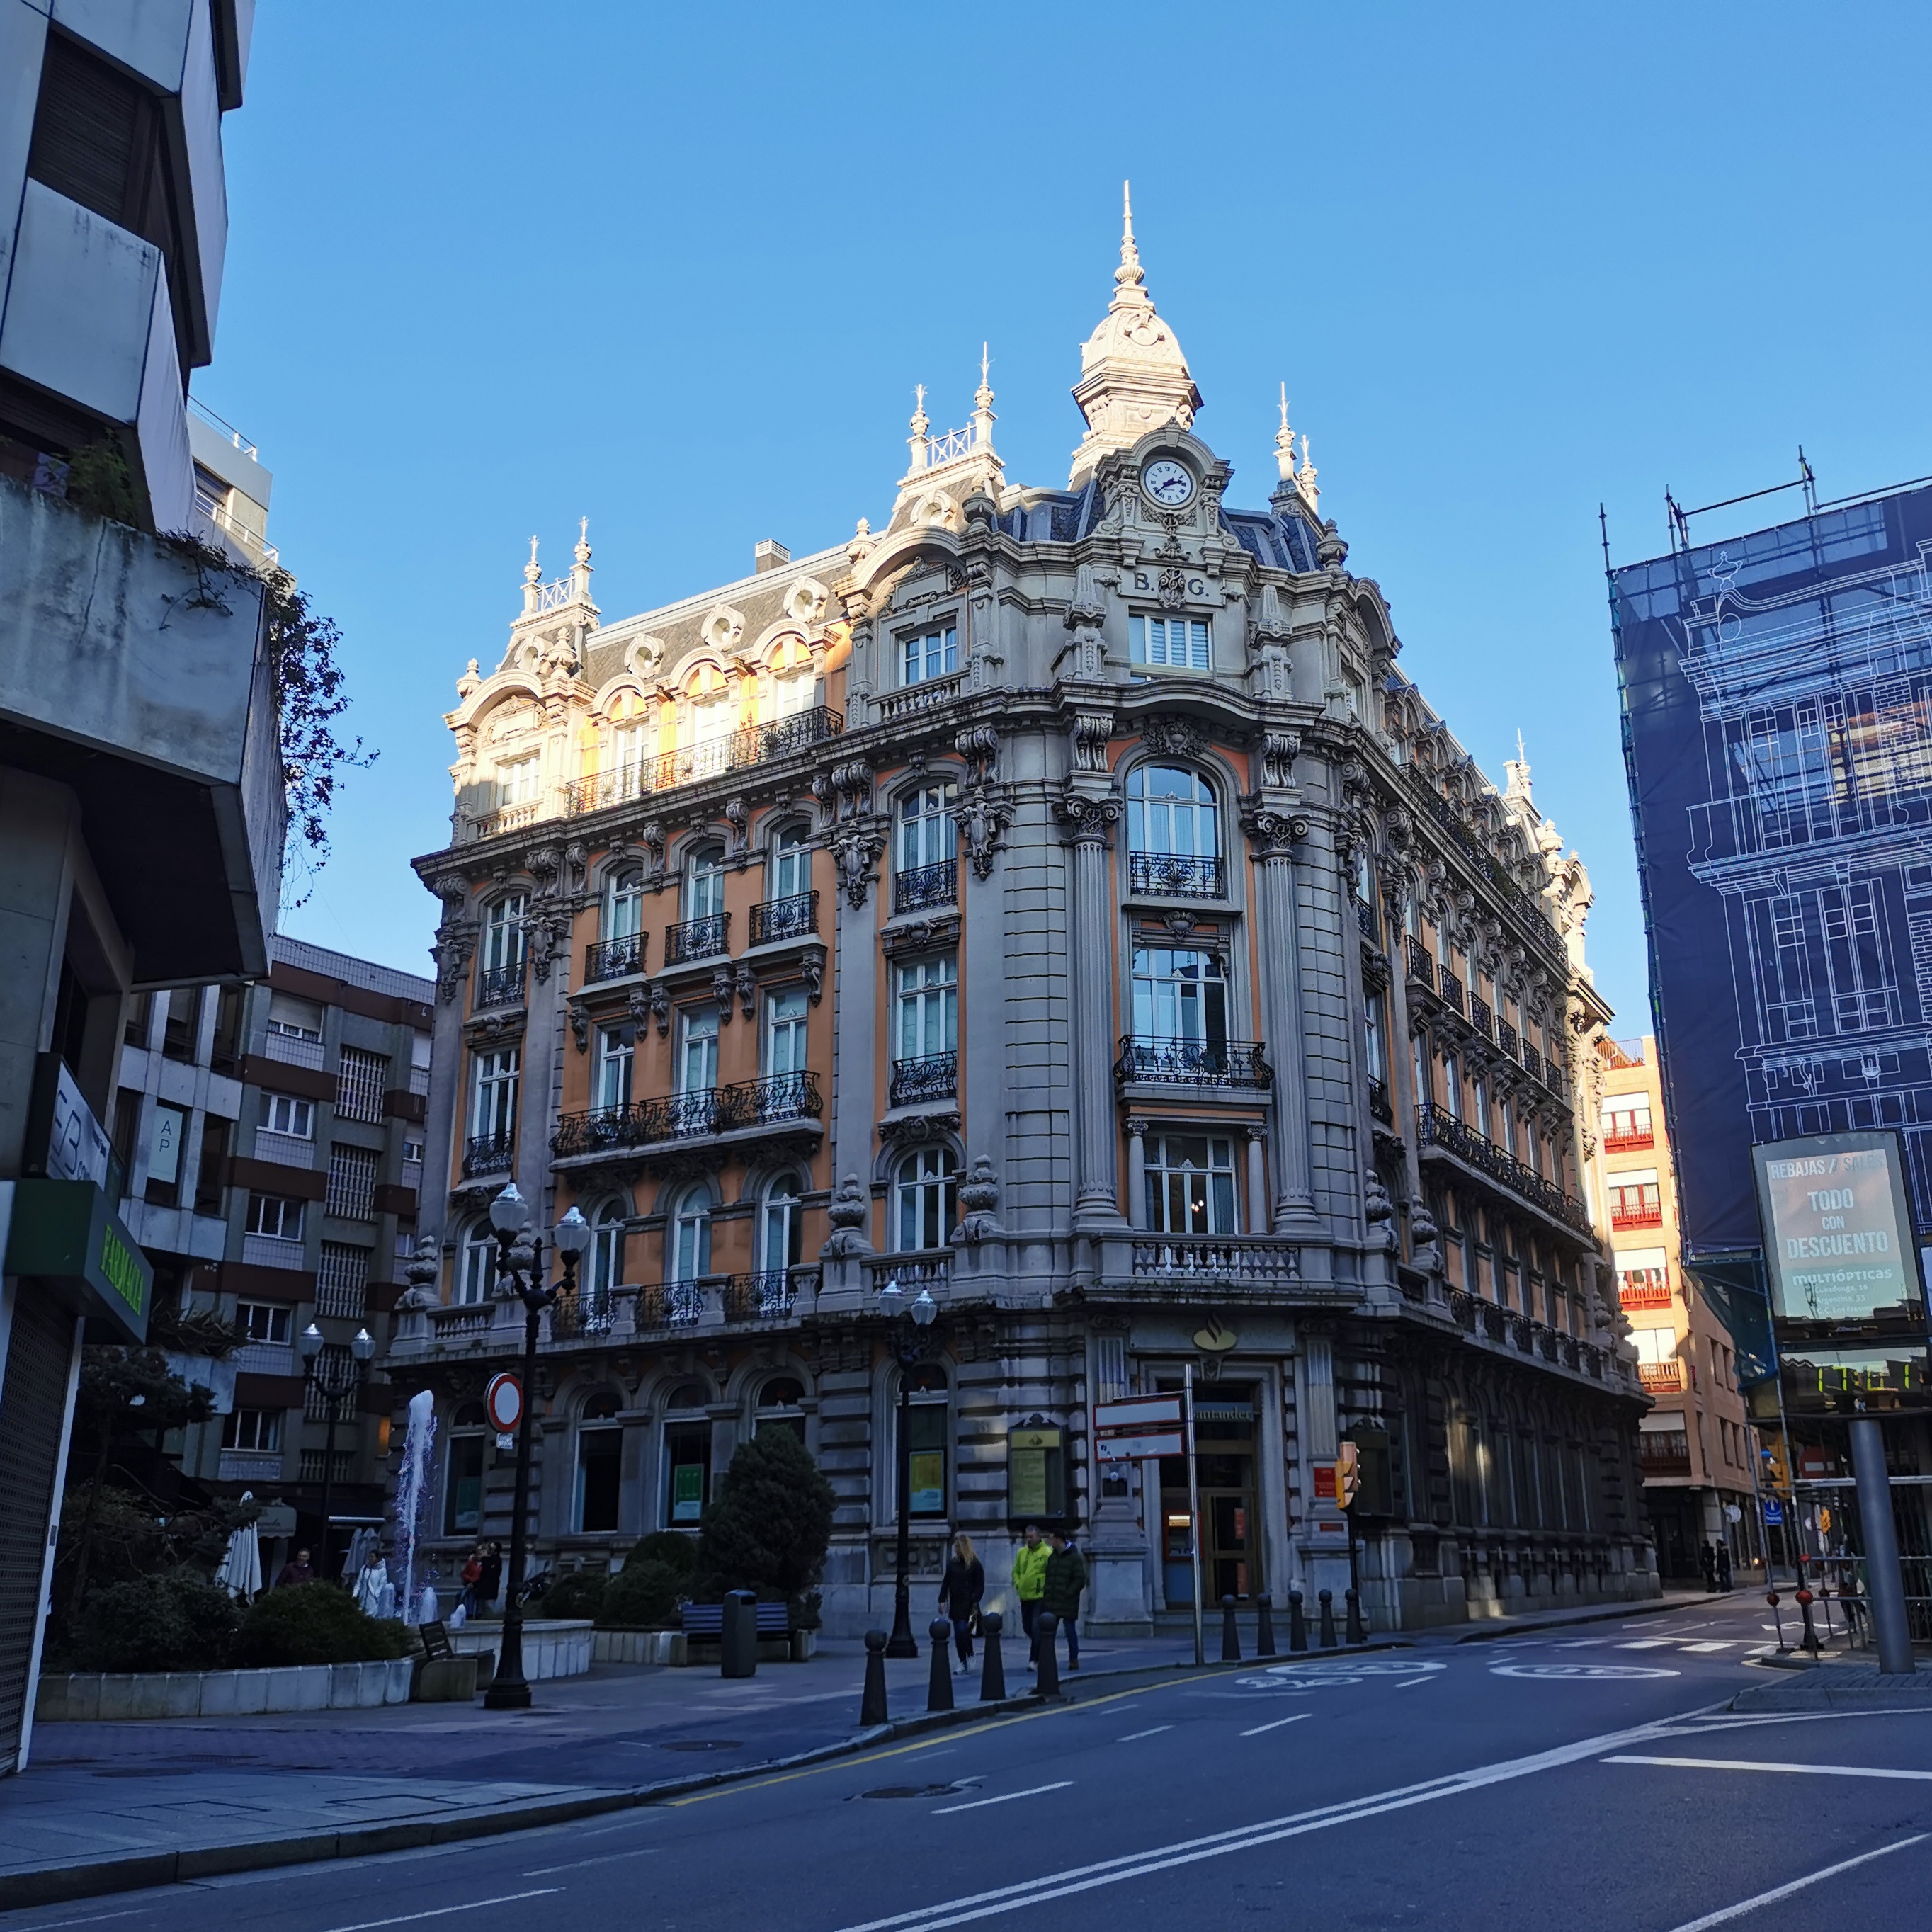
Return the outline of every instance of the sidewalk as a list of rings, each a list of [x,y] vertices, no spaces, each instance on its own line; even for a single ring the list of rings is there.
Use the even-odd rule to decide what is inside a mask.
[[[865,1650],[856,1640],[832,1640],[809,1664],[761,1666],[754,1678],[724,1682],[710,1670],[600,1665],[587,1676],[537,1684],[530,1712],[496,1712],[476,1705],[410,1705],[372,1711],[274,1714],[254,1718],[36,1726],[29,1770],[0,1781],[0,1910],[252,1868],[401,1850],[532,1827],[645,1802],[805,1758],[834,1755],[891,1733],[858,1727]],[[1700,1592],[1634,1605],[1593,1606],[1372,1639],[1375,1646],[1437,1647],[1538,1629],[1676,1611],[1713,1601]],[[1082,1645],[1082,1669],[1068,1688],[1119,1676],[1194,1667],[1191,1629],[1141,1639],[1097,1638]],[[952,1719],[926,1717],[927,1660],[888,1664],[892,1734],[1016,1707],[979,1705],[980,1671],[952,1679],[958,1710]],[[1018,1644],[1004,1646],[1009,1690],[1022,1700],[1031,1684]],[[1219,1616],[1204,1630],[1209,1667],[1220,1667]],[[1252,1663],[1253,1623],[1243,1618],[1242,1648]],[[1286,1612],[1276,1616],[1277,1644],[1286,1649]]]

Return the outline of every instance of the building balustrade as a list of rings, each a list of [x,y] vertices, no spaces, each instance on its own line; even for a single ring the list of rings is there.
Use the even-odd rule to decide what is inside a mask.
[[[843,734],[844,715],[825,706],[811,707],[771,724],[749,727],[585,777],[566,787],[566,810],[571,816],[638,800],[745,766],[760,764],[807,749]]]
[[[881,723],[916,715],[958,697],[964,687],[967,674],[962,670],[875,694],[874,704],[877,721]]]
[[[522,1004],[524,995],[526,962],[520,956],[508,964],[494,968],[478,966],[476,978],[475,1005],[476,1010]]]
[[[1659,1228],[1664,1223],[1660,1205],[1635,1205],[1625,1207],[1612,1204],[1610,1211],[1610,1222],[1613,1230],[1623,1231]]]
[[[729,912],[721,912],[668,926],[664,933],[664,962],[665,968],[725,955],[728,952]]]
[[[562,1116],[550,1142],[553,1154],[559,1159],[716,1135],[737,1130],[818,1118],[824,1106],[815,1072],[802,1070],[722,1087],[704,1088]]]
[[[909,1305],[922,1288],[944,1292],[950,1284],[952,1256],[950,1250],[883,1255],[867,1258],[864,1262],[869,1294],[875,1295],[890,1282],[896,1283]]]
[[[1281,1288],[1301,1281],[1299,1247],[1268,1238],[1241,1238],[1154,1236],[1134,1238],[1131,1245],[1131,1273],[1136,1281],[1236,1289]]]
[[[1459,977],[1450,972],[1445,965],[1438,974],[1439,996],[1446,1006],[1460,1015],[1465,1011],[1463,983]]]
[[[950,1050],[893,1061],[889,1080],[888,1103],[893,1107],[954,1097],[958,1091],[957,1052]]]
[[[1270,1088],[1274,1077],[1262,1043],[1235,1041],[1199,1041],[1122,1036],[1114,1072],[1117,1082],[1188,1084],[1261,1090]]]
[[[1413,934],[1406,935],[1405,960],[1408,978],[1432,994],[1436,990],[1436,967],[1434,959],[1420,940]]]
[[[1587,1234],[1591,1229],[1587,1210],[1581,1202],[1438,1104],[1426,1102],[1416,1108],[1418,1148],[1440,1148],[1502,1183],[1516,1195],[1579,1232]]]
[[[1675,1361],[1637,1364],[1640,1385],[1647,1393],[1665,1393],[1681,1392],[1684,1387],[1683,1364]]]
[[[817,934],[819,893],[814,890],[754,905],[751,915],[750,939],[754,946]]]
[[[646,935],[640,932],[590,943],[585,950],[584,984],[588,985],[643,973],[646,970]]]
[[[1602,1139],[1603,1150],[1607,1154],[1647,1150],[1655,1146],[1653,1128],[1647,1127],[1619,1132],[1604,1132]]]
[[[952,906],[958,903],[956,856],[928,866],[895,872],[893,911],[901,913],[934,907]]]
[[[1220,857],[1134,851],[1129,854],[1129,888],[1136,895],[1196,898],[1220,898],[1226,896],[1225,868]]]
[[[327,1456],[325,1450],[304,1448],[300,1454],[300,1480],[304,1483],[319,1483],[323,1480]],[[333,1486],[346,1484],[350,1478],[354,1456],[352,1450],[334,1451],[332,1468],[328,1478]]]

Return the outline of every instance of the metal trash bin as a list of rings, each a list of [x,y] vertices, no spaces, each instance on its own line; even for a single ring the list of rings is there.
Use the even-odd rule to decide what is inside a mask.
[[[721,1634],[721,1676],[724,1678],[748,1678],[756,1673],[758,1642],[755,1593],[749,1590],[740,1589],[727,1592],[723,1600]]]

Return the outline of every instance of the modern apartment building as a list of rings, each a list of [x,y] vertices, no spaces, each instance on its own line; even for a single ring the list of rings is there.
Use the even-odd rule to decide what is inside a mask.
[[[996,1600],[1025,1522],[1077,1528],[1093,1571],[1092,1620],[1124,1630],[1190,1610],[1186,1459],[1101,1460],[1089,1425],[1094,1402],[1196,1383],[1204,1579],[1210,1596],[1347,1586],[1352,1534],[1332,1489],[1339,1443],[1354,1439],[1372,1476],[1354,1518],[1365,1598],[1378,1628],[1457,1620],[1533,1598],[1618,1600],[1655,1591],[1636,1493],[1638,1387],[1583,1198],[1572,1063],[1608,1018],[1582,956],[1588,878],[1532,804],[1525,764],[1498,794],[1406,678],[1381,591],[1358,575],[1282,412],[1276,486],[1262,506],[1234,507],[1229,465],[1196,432],[1202,394],[1145,283],[1131,230],[1073,394],[1085,426],[1064,488],[1007,479],[984,366],[966,427],[934,434],[920,394],[905,467],[879,525],[803,557],[761,542],[746,578],[608,625],[592,598],[590,544],[551,582],[532,558],[506,648],[458,681],[450,839],[416,867],[442,906],[423,1224],[438,1250],[417,1267],[389,1357],[393,1389],[436,1397],[442,1546],[508,1532],[511,1464],[484,1425],[484,1384],[521,1351],[523,1310],[498,1296],[488,1203],[513,1178],[546,1226],[574,1204],[595,1231],[578,1292],[544,1318],[532,1525],[539,1560],[601,1565],[646,1529],[694,1528],[736,1444],[765,1426],[800,1432],[839,1498],[824,1597],[829,1627],[857,1630],[889,1615],[902,1501],[922,1580],[962,1528],[987,1552]],[[937,1306],[922,1339],[900,1309],[922,1294]],[[908,1484],[897,1490],[902,1394]]]
[[[139,988],[260,976],[278,896],[285,808],[261,584],[224,578],[216,593],[202,558],[165,532],[227,545],[220,525],[197,512],[185,394],[188,372],[209,361],[226,237],[220,118],[241,102],[252,8],[236,0],[0,0],[0,1772],[24,1761],[82,1332],[136,1340],[145,1334],[150,1276],[118,1212],[121,1178],[112,1154],[113,1079],[128,995]]]
[[[1722,1542],[1740,1563],[1758,1557],[1751,1460],[1757,1451],[1738,1380],[1731,1334],[1681,1264],[1678,1217],[1655,1040],[1648,1036],[1636,1042],[1598,1041],[1599,1110],[1592,1174],[1600,1225],[1607,1229],[1615,1261],[1619,1303],[1631,1326],[1640,1382],[1655,1403],[1639,1425],[1644,1501],[1664,1576],[1696,1578],[1701,1545]]]
[[[335,1414],[328,1504],[338,1558],[355,1524],[381,1521],[392,1400],[380,1363],[402,1262],[414,1252],[434,988],[431,981],[277,935],[266,984],[142,995],[128,1019],[116,1101],[118,1150],[128,1178],[125,1220],[154,1265],[156,1299],[218,1312],[248,1338],[228,1362],[179,1356],[176,1372],[212,1383],[219,1413],[164,1445],[182,1477],[201,1490],[292,1507],[290,1539],[319,1550],[324,1465]],[[322,1338],[316,1379],[351,1380],[357,1331],[369,1333],[376,1359],[360,1389],[331,1396],[305,1383],[300,1339],[312,1323]]]

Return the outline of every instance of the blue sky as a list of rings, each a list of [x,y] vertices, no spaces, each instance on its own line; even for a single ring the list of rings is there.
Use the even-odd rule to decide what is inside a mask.
[[[607,620],[743,574],[759,538],[814,549],[888,511],[916,381],[939,428],[965,421],[982,339],[991,340],[1001,452],[1014,481],[1060,484],[1080,423],[1067,392],[1112,284],[1121,178],[1130,175],[1148,282],[1207,399],[1198,429],[1237,469],[1230,500],[1258,504],[1272,486],[1276,386],[1284,380],[1355,567],[1382,584],[1405,644],[1402,663],[1494,778],[1523,731],[1539,802],[1592,869],[1591,959],[1625,1034],[1645,1030],[1645,968],[1598,542],[1600,500],[1619,562],[1665,548],[1662,491],[1704,503],[1790,477],[1802,441],[1829,496],[1932,472],[1924,199],[1932,120],[1922,110],[1932,17],[1922,8],[1750,7],[945,9],[270,2],[259,14],[246,106],[226,122],[232,226],[216,360],[195,391],[257,442],[277,481],[271,532],[319,608],[340,622],[358,730],[382,755],[343,787],[332,860],[290,932],[423,972],[436,909],[406,862],[446,839],[451,744],[440,719],[466,659],[501,654],[532,531],[554,574],[586,514]]]

